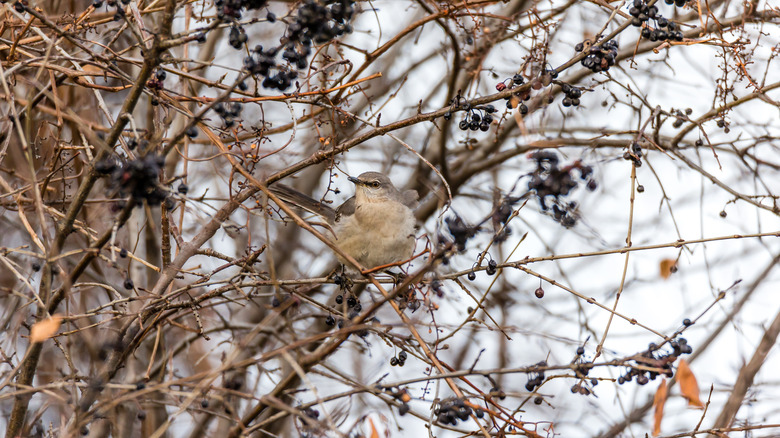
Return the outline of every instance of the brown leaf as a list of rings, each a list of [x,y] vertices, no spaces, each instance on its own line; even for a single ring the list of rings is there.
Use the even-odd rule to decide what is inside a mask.
[[[36,323],[31,327],[30,334],[30,341],[33,343],[42,342],[50,338],[56,334],[62,322],[62,317],[58,315],[56,315]]]
[[[679,383],[682,396],[688,400],[689,406],[694,406],[698,408],[705,408],[699,397],[699,393],[700,393],[697,381],[692,371],[685,360],[681,359],[678,366],[677,373],[677,378]]]
[[[663,412],[665,403],[667,396],[667,386],[666,381],[667,380],[663,379],[660,384],[658,388],[654,397],[653,405],[655,410],[654,415],[654,424],[652,433],[654,437],[660,435],[661,422],[663,417]]]
[[[676,267],[677,263],[675,259],[663,259],[660,263],[660,276],[665,279],[668,279],[672,273],[676,271]]]

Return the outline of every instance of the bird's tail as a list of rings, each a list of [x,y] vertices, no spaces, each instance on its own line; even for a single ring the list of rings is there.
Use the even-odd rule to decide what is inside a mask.
[[[290,187],[283,184],[277,183],[269,186],[269,190],[283,201],[303,209],[314,214],[316,214],[324,218],[329,224],[333,224],[335,219],[336,213],[335,209],[300,192]]]

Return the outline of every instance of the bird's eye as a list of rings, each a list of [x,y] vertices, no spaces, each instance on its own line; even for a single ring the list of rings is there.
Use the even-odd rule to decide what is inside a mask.
[[[375,188],[379,188],[380,184],[378,181],[373,181],[371,184],[372,187]]]

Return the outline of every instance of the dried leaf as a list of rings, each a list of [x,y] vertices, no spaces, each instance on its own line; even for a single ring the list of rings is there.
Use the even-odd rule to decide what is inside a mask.
[[[102,76],[105,72],[105,70],[101,68],[91,64],[86,64],[82,66],[83,73],[90,76]]]
[[[36,323],[31,327],[30,334],[30,341],[33,343],[42,342],[50,338],[56,334],[62,322],[62,317],[58,315],[56,315]]]
[[[688,400],[688,405],[703,409],[704,405],[699,398],[699,393],[700,393],[697,381],[692,371],[685,360],[681,359],[678,366],[677,373],[677,378],[679,383],[682,396]]]
[[[374,424],[373,419],[369,418],[369,423],[371,431],[370,438],[380,438],[379,432],[377,430],[375,425]]]
[[[660,276],[665,279],[668,279],[672,273],[676,271],[676,267],[677,263],[675,259],[663,259],[660,263]]]
[[[665,402],[667,397],[667,386],[666,381],[667,380],[663,379],[660,384],[657,390],[655,395],[653,404],[655,412],[654,413],[654,424],[652,433],[654,437],[660,435],[661,421],[662,421]]]

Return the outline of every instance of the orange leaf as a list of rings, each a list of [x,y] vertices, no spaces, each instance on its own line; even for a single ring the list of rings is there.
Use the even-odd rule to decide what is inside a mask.
[[[370,417],[369,419],[369,424],[371,429],[371,433],[370,438],[380,438],[379,433],[376,428],[372,419]]]
[[[677,263],[675,259],[663,259],[660,263],[660,276],[665,279],[668,279],[672,273],[676,272],[677,268]]]
[[[699,389],[697,381],[692,371],[685,360],[681,359],[678,366],[677,377],[679,383],[682,396],[688,400],[688,405],[697,407],[698,408],[705,408],[699,397]]]
[[[653,403],[655,411],[654,416],[653,437],[660,435],[661,422],[663,417],[663,412],[665,403],[667,396],[667,386],[666,381],[667,380],[663,379],[660,384],[655,394]]]
[[[30,334],[30,341],[33,343],[42,342],[50,338],[56,334],[62,322],[62,317],[58,315],[56,315],[36,323],[31,327]]]

